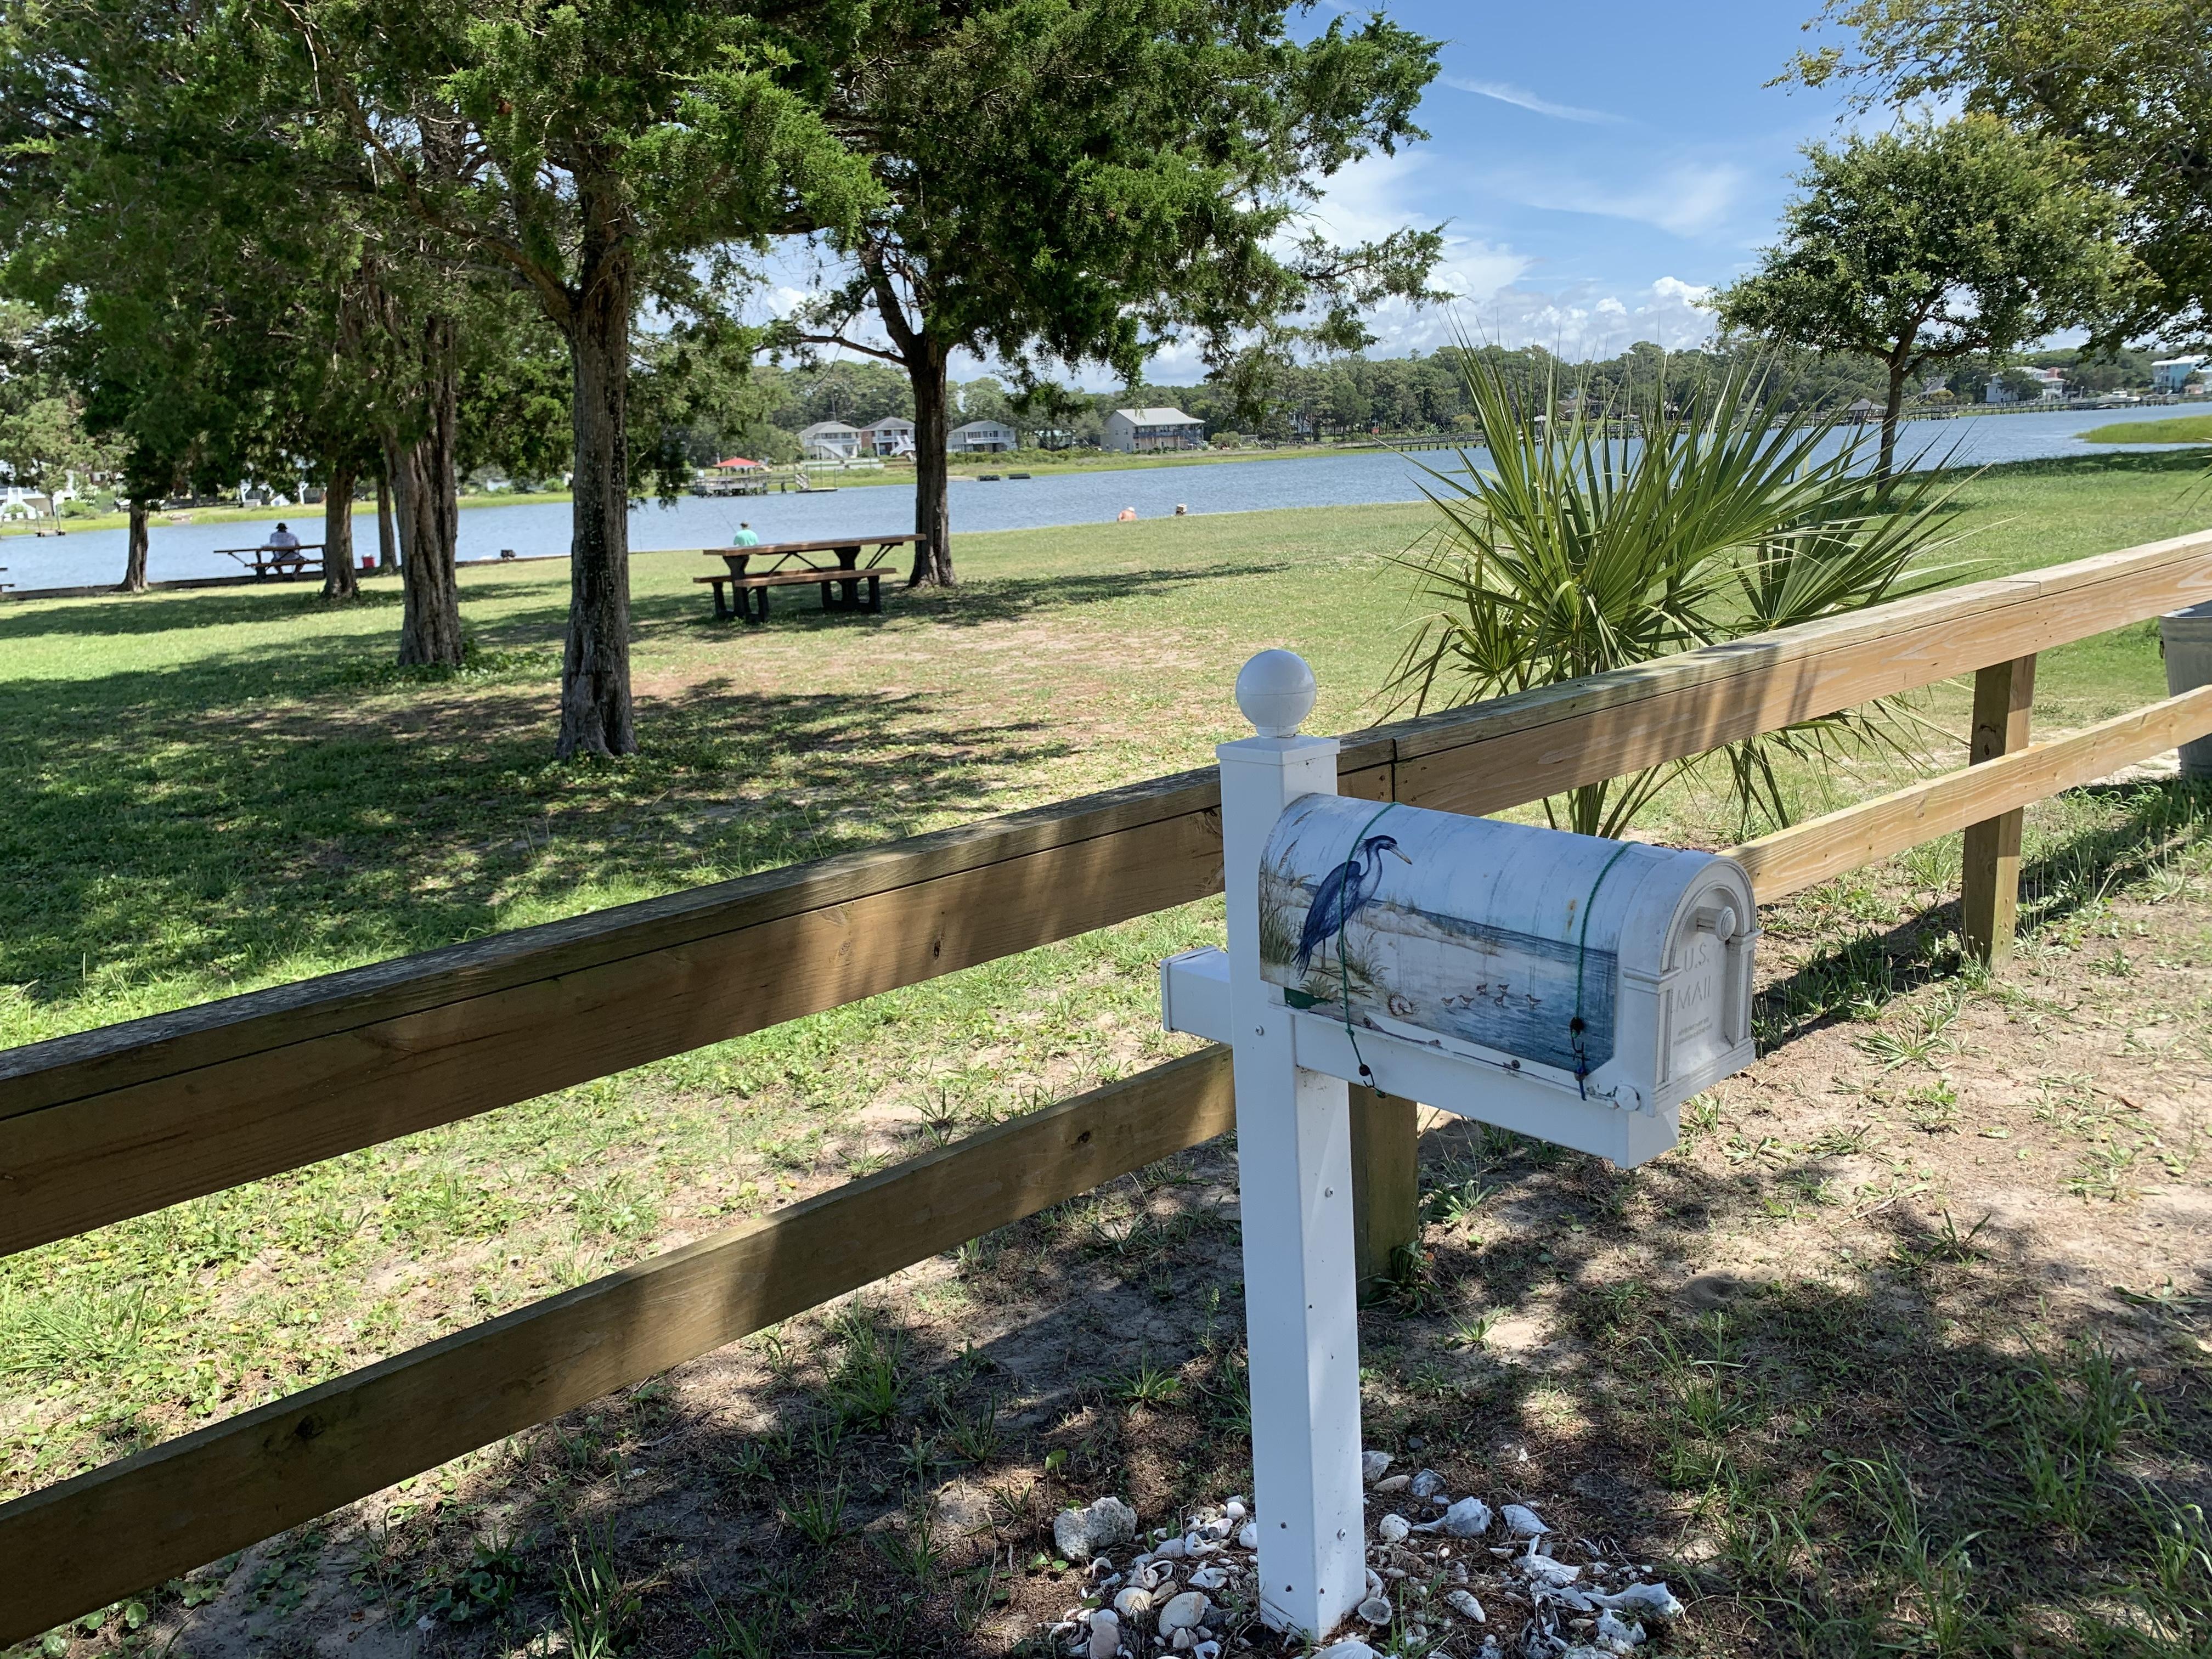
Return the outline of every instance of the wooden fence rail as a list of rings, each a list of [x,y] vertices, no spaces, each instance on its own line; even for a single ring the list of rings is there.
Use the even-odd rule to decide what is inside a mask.
[[[1216,785],[1211,772],[1183,775],[938,834],[0,1053],[0,1255],[1212,894],[1220,885]],[[1931,594],[1861,613],[1352,736],[1340,761],[1342,793],[1465,812],[1490,812],[1992,665],[2212,597],[2212,533]]]
[[[0,1054],[0,1254],[32,1245],[1208,895],[1221,887],[1216,786],[1211,772],[1187,774],[981,823]],[[40,1566],[0,1576],[0,1644],[10,1642],[544,1419],[1221,1132],[1230,1125],[1225,1058],[1212,1049],[1044,1110],[799,1206],[1,1506],[0,1561]],[[1954,590],[1347,738],[1339,770],[1344,793],[1467,812],[1494,811],[1962,673],[2016,665],[2045,649],[2212,597],[2212,532]],[[1764,900],[1963,825],[1974,825],[2212,729],[2212,693],[2191,692],[2055,743],[2022,748],[1741,848]],[[1396,1170],[1403,1146],[1370,1153]]]

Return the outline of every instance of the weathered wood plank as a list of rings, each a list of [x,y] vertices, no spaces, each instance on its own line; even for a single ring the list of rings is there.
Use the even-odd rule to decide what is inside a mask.
[[[801,1204],[0,1506],[0,1645],[6,1645],[724,1345],[753,1331],[1226,1131],[1235,1121],[1228,1051],[1216,1047],[999,1126],[962,1142]]]
[[[0,1053],[0,1254],[1218,891],[1218,787],[1211,772],[1194,772],[796,867]],[[1342,793],[1468,811],[1495,811],[1625,769],[1697,753],[1736,737],[2038,649],[2212,594],[2212,534],[1915,599],[1881,610],[1354,735],[1340,760]]]
[[[660,1058],[1179,902],[1220,886],[1218,838],[1200,814],[976,869],[559,974],[108,1091],[87,1103],[67,1103],[0,1120],[0,1249],[14,1250]]]
[[[2037,744],[1978,765],[1919,783],[1729,849],[1746,866],[1760,902],[1769,902],[1939,836],[1986,820],[2108,775],[2116,769],[2212,732],[2212,686],[2141,708],[2063,738]]]
[[[1967,827],[1964,838],[1961,890],[1961,936],[1967,953],[1994,967],[2012,955],[2015,939],[2021,854],[2025,808],[2018,808]],[[1969,764],[1978,764],[2025,748],[2030,740],[2036,658],[2029,656],[1984,667],[1977,673],[1969,744]]]
[[[1418,1104],[1354,1084],[1349,1089],[1355,1267],[1363,1297],[1389,1284],[1396,1251],[1417,1245],[1420,1238]]]

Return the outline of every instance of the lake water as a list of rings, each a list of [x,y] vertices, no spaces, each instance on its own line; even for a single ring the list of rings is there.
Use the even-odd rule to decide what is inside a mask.
[[[1126,506],[1146,519],[1170,514],[1178,502],[1197,514],[1418,501],[1421,464],[1448,471],[1459,464],[1451,451],[1422,452],[1413,459],[1383,450],[1176,467],[1085,472],[990,483],[955,478],[950,495],[955,531],[983,532],[1109,521]],[[742,518],[768,542],[904,532],[912,523],[911,488],[893,483],[815,494],[720,500],[685,497],[669,507],[653,502],[631,512],[630,540],[634,551],[724,544]],[[1929,447],[1931,464],[1985,465],[2132,448],[2168,448],[2179,446],[2084,446],[2077,434],[2100,425],[2171,417],[2171,408],[2019,414],[1908,424],[1902,445],[1907,453]],[[216,550],[259,543],[282,516],[307,541],[320,534],[320,509],[312,507],[258,520],[213,525],[155,525],[151,531],[148,576],[155,580],[239,574],[239,565]],[[5,580],[23,589],[115,581],[124,568],[126,533],[119,528],[46,538],[16,536],[0,540],[0,563],[10,568]],[[495,558],[505,548],[523,556],[566,555],[571,513],[566,503],[465,507],[458,517],[461,558]],[[374,520],[361,516],[355,526],[357,550],[374,548]]]

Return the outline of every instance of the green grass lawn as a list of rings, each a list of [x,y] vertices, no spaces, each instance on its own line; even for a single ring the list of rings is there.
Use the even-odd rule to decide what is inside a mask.
[[[2149,422],[2112,423],[2092,429],[2080,435],[2087,442],[2141,444],[2160,443],[2212,443],[2212,413],[2175,416]]]
[[[19,605],[0,613],[0,1047],[20,1043],[1200,764],[1240,728],[1229,688],[1245,656],[1271,644],[1300,650],[1321,678],[1316,731],[1368,724],[1415,608],[1391,556],[1427,530],[1424,507],[1377,507],[1170,520],[960,538],[958,591],[892,597],[885,617],[832,619],[793,599],[763,629],[713,623],[694,557],[635,562],[639,757],[616,765],[550,761],[567,577],[551,563],[463,573],[471,665],[447,675],[392,666],[399,603],[388,581],[343,609],[297,590],[216,590]],[[2033,1298],[2126,1269],[2020,1261],[2013,1302],[1971,1283],[1982,1176],[2064,1194],[2069,1164],[2094,1152],[2119,1169],[2070,1177],[2117,1207],[2145,1180],[2201,1188],[2197,1144],[2138,1103],[2203,1066],[2212,933],[2190,901],[2211,872],[2201,813],[2085,793],[2031,818],[2039,976],[2020,989],[1966,991],[1920,921],[1956,880],[1956,837],[1819,890],[1767,921],[1769,963],[1792,964],[1765,1004],[1769,1076],[1686,1115],[1685,1152],[1626,1175],[1497,1136],[1428,1172],[1450,1237],[1430,1300],[1370,1329],[1376,1423],[1566,1445],[1582,1413],[1677,1390],[1681,1445],[1605,1455],[1653,1459],[1688,1520],[1740,1551],[1747,1633],[1713,1651],[1759,1653],[1759,1583],[1788,1584],[1816,1547],[1848,1565],[1857,1515],[1820,1484],[1832,1437],[1859,1458],[1920,1417],[1868,1384],[1908,1349],[1951,1401],[1976,1397],[1984,1370],[1956,1366],[1958,1321],[1984,1320],[1978,1341],[2070,1341],[2080,1328]],[[0,1497],[21,1492],[483,1318],[1180,1050],[1158,1027],[1158,959],[1219,935],[1218,899],[968,971],[0,1260]],[[2025,569],[2185,532],[2212,520],[2192,457],[2127,454],[2008,467],[1966,485],[1973,577]],[[1181,1304],[1206,1293],[1235,1326],[1234,1249],[1199,1270],[1171,1228],[1152,1244],[1088,1222],[1104,1194],[988,1240],[908,1310],[956,1330],[968,1309],[1033,1307],[1135,1261]],[[2049,653],[2038,681],[2045,728],[2084,725],[2164,694],[2154,626],[2140,624]],[[1553,1297],[1588,1327],[1589,1390],[1454,1381],[1491,1320]],[[478,1510],[382,1522],[405,1569],[374,1604],[410,1631],[475,1527],[538,1527],[530,1505]],[[1777,1254],[1771,1297],[1680,1330],[1639,1310],[1644,1286],[1719,1250]],[[1900,1234],[1948,1286],[1912,1330],[1863,1229],[1904,1222],[1905,1198],[1936,1231]],[[2015,1539],[1991,1582],[2063,1593],[2079,1558]],[[1686,836],[1729,833],[1717,799],[1692,786],[1662,800],[1661,820]],[[1954,1569],[1943,1542],[1894,1627],[1917,1641]],[[2073,1103],[2114,1041],[2146,1081],[2112,1075],[2128,1108]],[[1978,1527],[1971,1478],[1924,1495],[1931,1528]],[[2017,1101],[1972,1067],[2036,1053],[2063,1036]],[[543,1486],[546,1504],[595,1504],[596,1463]],[[270,1602],[283,1574],[268,1564],[240,1574],[235,1596]],[[1828,1135],[1866,1170],[1807,1174]],[[1879,779],[1802,780],[1808,805]],[[1925,704],[1955,726],[1965,691],[1951,685]],[[2123,1529],[2110,1547],[2153,1558],[2156,1538]],[[1845,1337],[1866,1348],[1847,1376],[1832,1362]],[[1990,1098],[1976,1137],[1945,1127]],[[1950,1245],[1931,1218],[1939,1202],[1959,1212]],[[1859,1288],[1824,1302],[1816,1274]]]
[[[639,757],[618,766],[557,766],[550,760],[567,580],[556,564],[463,573],[471,664],[453,675],[403,671],[389,663],[399,611],[395,583],[373,583],[360,605],[333,610],[301,590],[220,590],[21,604],[0,613],[0,716],[11,737],[0,760],[0,854],[15,876],[0,901],[0,1047],[705,882],[1200,763],[1239,726],[1228,691],[1237,667],[1255,649],[1289,645],[1312,660],[1322,687],[1313,729],[1347,731],[1389,713],[1377,694],[1414,614],[1407,577],[1387,561],[1428,529],[1425,507],[1397,506],[1202,517],[960,538],[958,591],[892,597],[883,618],[831,619],[787,597],[767,629],[715,625],[690,558],[635,561]],[[2188,459],[2133,454],[2006,468],[1967,485],[1969,578],[2071,559],[2182,532],[2212,518]],[[2163,694],[2151,625],[2051,653],[2039,685],[2046,724],[2080,725]]]

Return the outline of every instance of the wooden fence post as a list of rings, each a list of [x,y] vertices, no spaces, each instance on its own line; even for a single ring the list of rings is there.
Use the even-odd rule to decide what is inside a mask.
[[[2024,809],[2017,809],[1968,827],[1965,833],[1962,882],[1962,936],[1966,952],[1994,968],[2011,956],[2015,939],[2019,873]],[[1987,666],[1976,673],[1969,764],[1978,764],[2025,747],[2029,740],[2036,659],[2030,655]]]
[[[1394,1251],[1417,1243],[1419,1235],[1418,1176],[1418,1105],[1355,1084],[1349,1088],[1356,1273],[1363,1298],[1389,1280]]]

